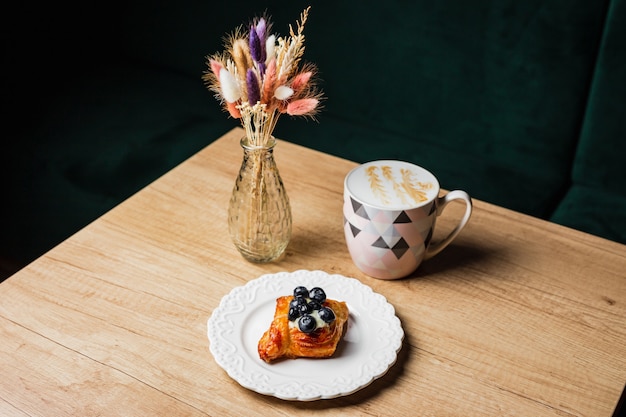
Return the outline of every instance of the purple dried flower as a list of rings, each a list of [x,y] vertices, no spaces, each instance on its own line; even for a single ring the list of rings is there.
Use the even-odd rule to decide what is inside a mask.
[[[248,69],[246,75],[246,81],[247,87],[248,99],[250,106],[254,106],[258,102],[260,101],[260,87],[258,79],[253,69]]]
[[[260,63],[265,63],[267,56],[266,49],[267,31],[267,27],[265,19],[261,18],[258,23],[256,27],[256,32],[258,36],[260,42],[261,48],[261,58]]]
[[[256,32],[262,44],[265,43],[266,37],[266,33],[267,27],[266,22],[264,18],[260,18],[260,19],[256,26]]]
[[[263,44],[253,25],[250,31],[249,42],[249,46],[250,52],[252,57],[255,62],[260,63],[265,61],[264,55]]]

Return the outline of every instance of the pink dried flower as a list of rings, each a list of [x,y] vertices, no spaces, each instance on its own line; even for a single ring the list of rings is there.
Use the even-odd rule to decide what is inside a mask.
[[[241,118],[241,113],[239,109],[237,108],[237,104],[233,103],[228,103],[228,101],[226,107],[229,113],[232,117],[237,119]]]
[[[269,105],[274,93],[276,81],[276,61],[273,57],[269,62],[265,74],[263,84],[263,91],[261,101]]]
[[[211,59],[210,62],[210,67],[215,77],[219,79],[219,75],[220,71],[223,67],[221,63],[213,59]]]
[[[312,71],[308,71],[296,75],[292,81],[291,83],[291,87],[295,92],[299,92],[302,91],[309,81],[312,75]]]
[[[289,103],[286,109],[286,113],[293,116],[298,116],[313,115],[315,112],[320,100],[313,98],[304,98]]]

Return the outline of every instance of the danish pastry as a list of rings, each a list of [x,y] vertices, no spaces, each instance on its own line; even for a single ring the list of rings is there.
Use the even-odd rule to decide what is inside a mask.
[[[281,296],[276,299],[276,306],[274,316],[269,328],[264,333],[258,343],[258,353],[261,359],[268,363],[282,358],[293,359],[302,357],[311,358],[327,358],[334,354],[344,331],[344,326],[348,320],[349,312],[346,302],[327,299],[324,290],[318,287],[309,290],[302,286],[295,287],[293,296]]]

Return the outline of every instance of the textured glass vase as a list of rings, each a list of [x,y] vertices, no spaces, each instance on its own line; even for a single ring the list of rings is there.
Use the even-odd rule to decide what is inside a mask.
[[[232,241],[244,258],[252,262],[264,263],[274,261],[282,255],[287,246],[291,236],[292,222],[291,210],[288,198],[272,152],[277,141],[272,137],[267,146],[253,146],[245,136],[240,142],[243,149],[243,160],[233,190],[229,205],[228,217],[229,229]]]

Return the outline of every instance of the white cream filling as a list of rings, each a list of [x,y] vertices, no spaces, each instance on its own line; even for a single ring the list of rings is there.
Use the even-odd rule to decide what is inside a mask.
[[[315,310],[312,312],[308,314],[313,317],[316,322],[316,330],[317,328],[328,327],[329,325],[330,324],[322,320],[319,316],[319,310]],[[293,321],[289,320],[289,328],[293,328],[295,327],[299,328],[299,321],[301,317],[298,317],[297,319]],[[311,301],[307,298],[307,303]]]

